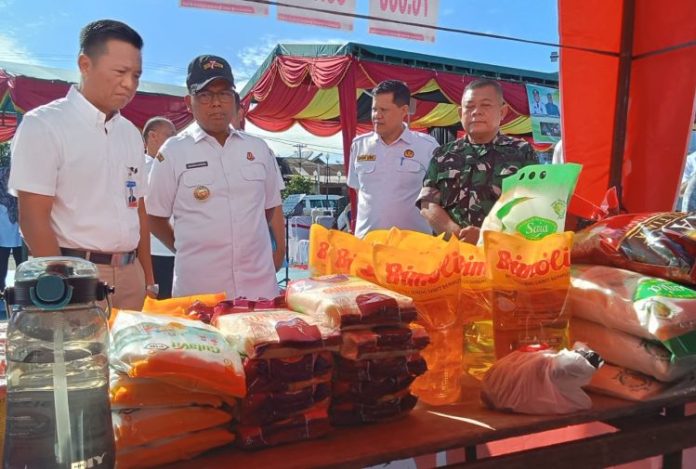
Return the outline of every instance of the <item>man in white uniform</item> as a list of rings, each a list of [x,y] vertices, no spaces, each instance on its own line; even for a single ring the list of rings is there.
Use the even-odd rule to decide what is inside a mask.
[[[171,297],[172,291],[174,260],[174,253],[157,239],[154,235],[151,235],[151,254],[155,284],[152,289],[157,295],[157,299],[166,299]],[[166,140],[176,134],[176,129],[173,123],[168,119],[164,117],[157,116],[148,120],[143,128],[143,138],[145,145],[145,174],[149,175],[152,165],[159,150]]]
[[[127,25],[114,20],[99,20],[85,26],[80,35],[80,54],[78,60],[81,77],[80,87],[71,87],[67,96],[30,111],[25,115],[12,142],[12,165],[9,188],[18,195],[20,228],[32,255],[38,257],[65,255],[85,258],[98,265],[101,280],[117,287],[111,303],[117,308],[141,310],[147,287],[154,284],[150,256],[149,232],[143,201],[146,183],[143,165],[143,144],[139,130],[118,113],[135,95],[141,73],[141,36]]]
[[[230,124],[235,113],[234,80],[229,64],[219,56],[203,55],[193,60],[188,69],[186,102],[196,122],[179,135],[168,140],[160,150],[150,174],[150,190],[146,202],[153,234],[176,253],[173,295],[178,296],[225,291],[229,297],[270,298],[279,294],[275,273],[282,262],[285,244],[280,192],[282,185],[274,157],[264,141],[234,129]],[[277,243],[275,251],[271,248],[269,225]],[[168,220],[173,216],[173,227]]]
[[[352,143],[348,179],[348,186],[358,191],[358,202],[355,235],[362,238],[370,231],[394,227],[431,234],[432,230],[415,205],[428,166],[434,150],[440,145],[430,135],[410,131],[404,122],[409,112],[410,93],[405,83],[395,80],[386,80],[377,85],[373,90],[372,119],[374,126],[374,132],[356,137]]]

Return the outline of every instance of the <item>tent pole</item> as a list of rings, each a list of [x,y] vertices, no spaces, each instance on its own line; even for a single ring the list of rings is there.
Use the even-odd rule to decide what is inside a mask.
[[[623,206],[622,192],[623,192],[622,182],[624,155],[626,140],[632,60],[635,13],[635,0],[624,0],[623,5],[621,31],[621,39],[618,70],[617,88],[614,119],[610,172],[609,187],[616,187],[620,206]]]
[[[348,69],[338,86],[339,106],[344,158],[344,170],[347,178],[349,173],[350,157],[350,149],[357,130],[357,113],[356,90],[355,63],[355,59],[351,59],[348,65]],[[355,221],[357,217],[357,205],[356,194],[353,189],[349,189],[351,209],[351,231],[354,231]]]

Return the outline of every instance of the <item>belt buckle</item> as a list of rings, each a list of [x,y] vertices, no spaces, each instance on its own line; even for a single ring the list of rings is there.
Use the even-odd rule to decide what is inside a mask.
[[[135,251],[123,253],[113,253],[111,260],[111,265],[115,267],[124,266],[132,263],[135,256]]]

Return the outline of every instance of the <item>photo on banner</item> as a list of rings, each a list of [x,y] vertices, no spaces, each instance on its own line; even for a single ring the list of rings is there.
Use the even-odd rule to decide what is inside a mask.
[[[207,9],[224,11],[232,13],[238,13],[262,16],[268,16],[269,8],[267,4],[263,4],[242,0],[181,0],[180,5],[182,7],[187,7]]]
[[[558,89],[534,84],[526,84],[526,89],[528,98],[532,127],[533,139],[535,143],[556,143],[561,139],[560,102]]]
[[[369,9],[369,17],[380,18],[390,21],[369,20],[368,33],[434,43],[436,30],[431,28],[437,25],[439,0],[370,0]],[[414,23],[425,26],[421,27],[397,23]]]
[[[294,5],[300,7],[310,7],[318,9],[327,9],[326,13],[313,10],[294,8],[290,6],[277,5],[277,19],[281,21],[304,24],[348,31],[353,31],[353,16],[355,13],[355,0],[333,0],[318,2],[309,2],[305,0],[282,0],[285,5]],[[334,12],[343,13],[350,16],[346,16],[334,14]]]

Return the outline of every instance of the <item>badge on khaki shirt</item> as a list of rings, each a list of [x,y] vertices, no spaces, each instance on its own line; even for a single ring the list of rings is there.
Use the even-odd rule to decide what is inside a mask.
[[[376,155],[374,154],[361,154],[363,155],[358,155],[357,160],[358,162],[362,162],[375,161],[376,159]]]
[[[414,151],[412,149],[408,149],[404,151],[403,156],[410,159],[414,157],[415,155]]]

